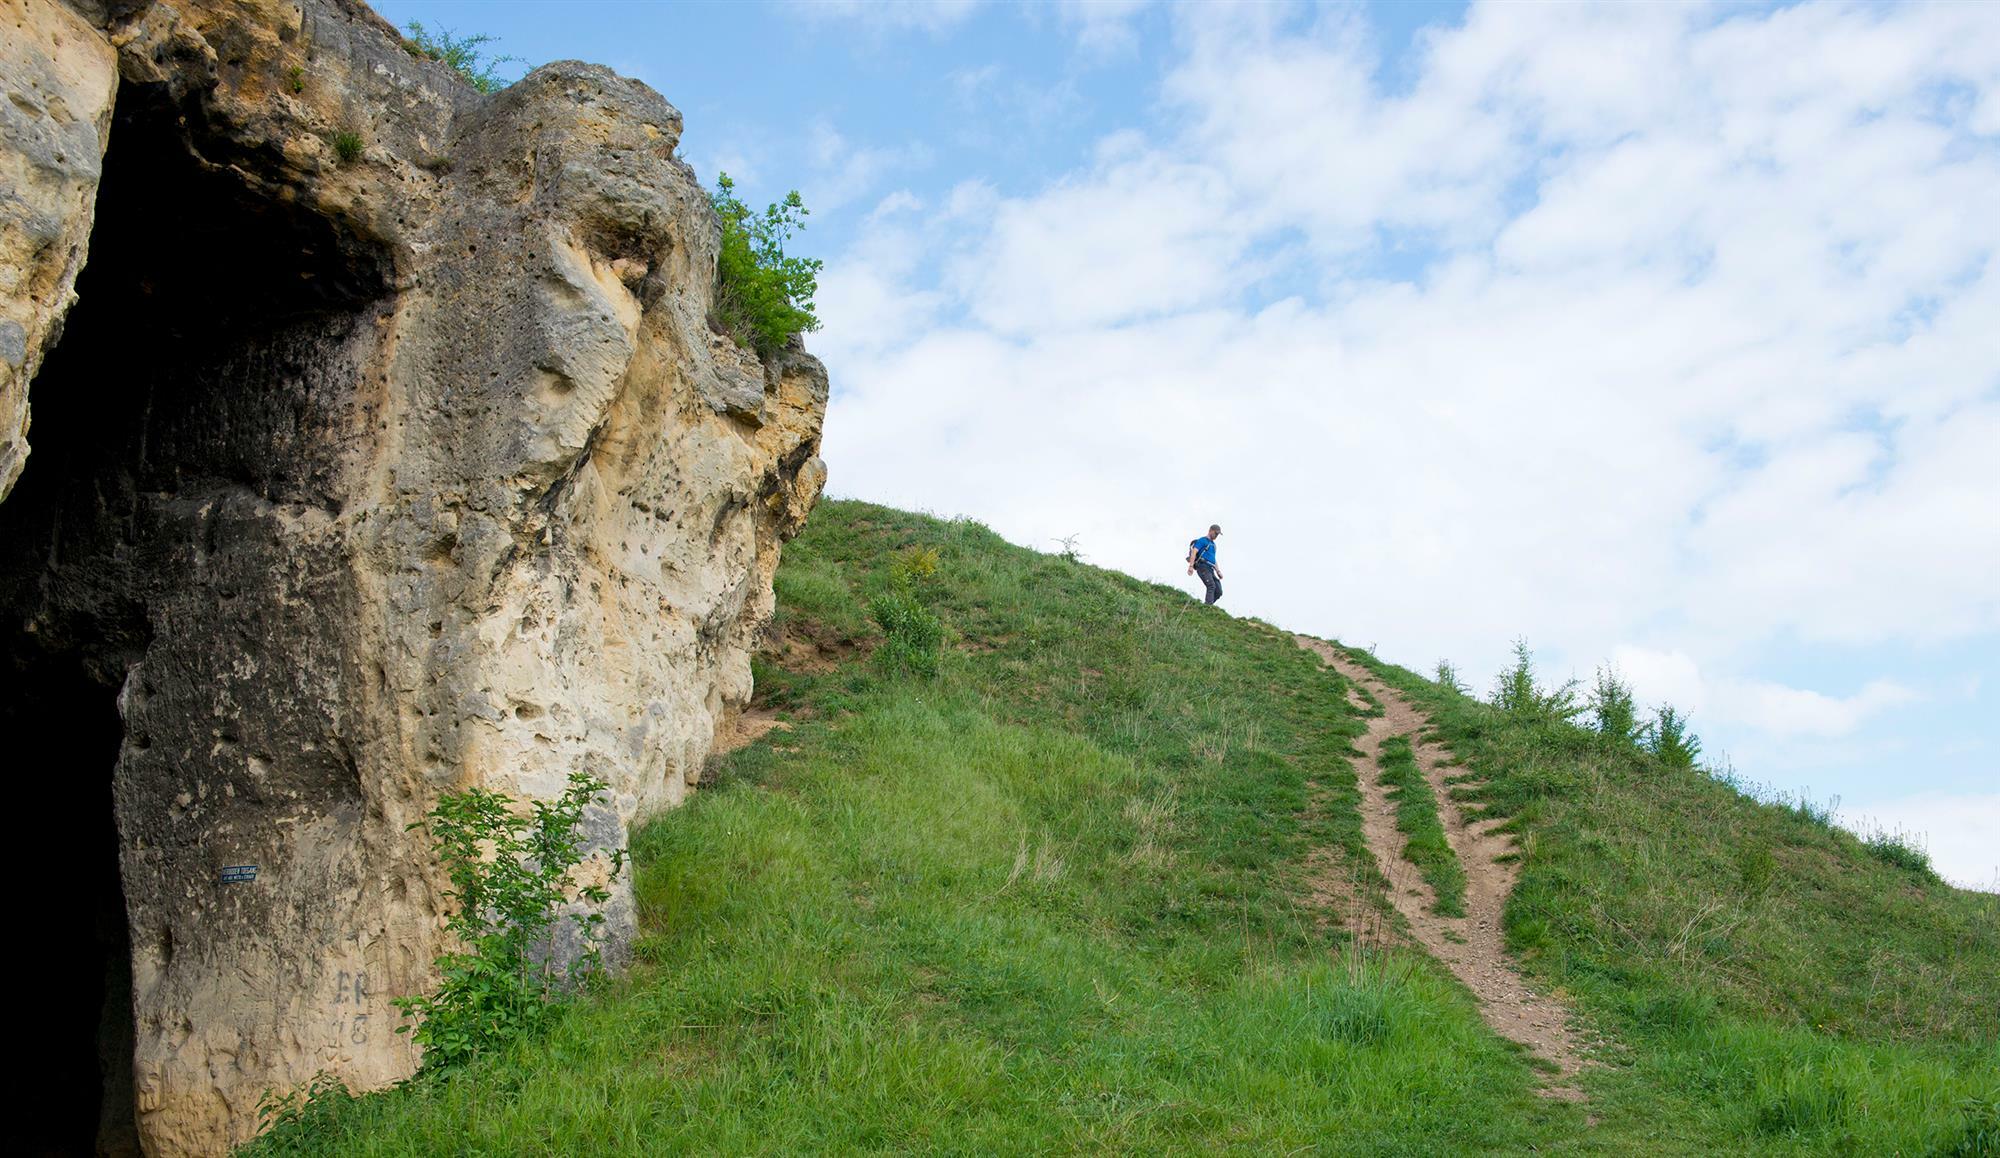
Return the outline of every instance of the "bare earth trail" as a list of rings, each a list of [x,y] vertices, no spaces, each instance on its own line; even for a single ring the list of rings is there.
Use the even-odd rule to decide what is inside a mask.
[[[1389,897],[1417,942],[1472,991],[1490,1028],[1557,1067],[1543,1094],[1565,1100],[1584,1100],[1573,1079],[1586,1061],[1581,1041],[1572,1029],[1570,1013],[1559,1001],[1528,988],[1506,955],[1502,933],[1502,911],[1519,875],[1517,861],[1500,859],[1517,851],[1510,836],[1495,830],[1502,821],[1468,821],[1446,782],[1449,752],[1421,738],[1429,727],[1428,718],[1366,670],[1321,640],[1296,635],[1297,644],[1313,652],[1380,703],[1385,713],[1369,719],[1367,732],[1355,742],[1362,756],[1356,766],[1365,839],[1389,887]],[[1381,781],[1380,753],[1384,741],[1396,736],[1408,736],[1418,765],[1438,802],[1439,820],[1467,878],[1463,918],[1443,917],[1431,911],[1436,896],[1415,865],[1402,856],[1407,837],[1396,826],[1396,804]],[[1356,927],[1355,934],[1380,941],[1380,931]]]

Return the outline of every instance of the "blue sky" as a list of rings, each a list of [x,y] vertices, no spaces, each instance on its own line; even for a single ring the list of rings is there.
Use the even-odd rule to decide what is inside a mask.
[[[1482,688],[1518,635],[1558,677],[1613,663],[1648,699],[1689,709],[1709,751],[1773,790],[1839,798],[1848,821],[1921,832],[1948,875],[1991,888],[2000,873],[2000,259],[2000,5],[1383,5],[911,2],[652,4],[382,2],[384,16],[491,34],[527,61],[593,59],[651,83],[686,115],[683,151],[706,180],[725,168],[759,201],[798,187],[814,212],[801,248],[825,259],[818,351],[835,382],[826,443],[833,493],[975,517],[1032,546],[1074,534],[1092,561],[1186,585],[1174,561],[1192,533],[1219,519],[1232,609],[1363,644],[1420,670],[1447,656]]]

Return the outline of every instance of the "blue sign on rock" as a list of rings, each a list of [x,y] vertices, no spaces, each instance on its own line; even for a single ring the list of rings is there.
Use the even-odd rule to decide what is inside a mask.
[[[251,865],[224,866],[220,871],[220,881],[225,884],[242,883],[250,883],[255,881],[259,866]]]

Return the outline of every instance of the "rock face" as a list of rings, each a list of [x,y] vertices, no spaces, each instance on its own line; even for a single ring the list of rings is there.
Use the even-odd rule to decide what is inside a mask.
[[[67,1126],[113,1151],[135,1135],[152,1154],[214,1153],[254,1131],[259,1095],[329,1073],[363,1089],[404,1077],[417,1062],[389,999],[425,988],[441,933],[441,881],[412,823],[444,792],[479,784],[519,796],[554,797],[575,769],[612,785],[592,838],[614,848],[637,819],[680,802],[698,778],[718,723],[750,696],[749,649],[769,614],[780,544],[800,527],[825,478],[817,453],[827,378],[798,347],[762,363],[708,325],[718,227],[692,171],[675,157],[680,115],[649,89],[592,65],[553,63],[491,98],[405,50],[393,29],[350,0],[158,0],[104,4],[0,0],[7,107],[0,125],[0,478],[1,712],[37,806],[55,818],[115,813],[115,826],[54,824],[27,853],[91,866],[47,910],[79,921],[75,1001],[96,993],[72,1053],[103,1063],[90,1122]],[[629,890],[613,899],[613,956],[633,925]]]

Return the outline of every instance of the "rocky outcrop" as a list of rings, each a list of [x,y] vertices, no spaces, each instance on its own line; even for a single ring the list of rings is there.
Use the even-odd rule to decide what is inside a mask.
[[[82,17],[52,0],[0,0],[0,76],[8,99],[0,105],[0,257],[0,501],[5,499],[25,464],[29,418],[28,390],[52,333],[68,309],[84,257],[101,163],[109,129],[117,74],[115,49]]]
[[[576,769],[613,786],[591,825],[600,847],[619,847],[635,820],[679,802],[697,781],[718,723],[750,697],[750,646],[769,614],[780,543],[800,527],[825,478],[816,450],[828,386],[822,367],[798,348],[762,363],[708,325],[718,227],[692,171],[675,156],[680,115],[645,86],[583,63],[553,63],[491,98],[405,50],[392,28],[348,0],[161,0],[66,7],[51,0],[0,0],[7,20],[0,226],[10,282],[0,286],[0,486],[21,474],[0,510],[0,621],[6,725],[21,744],[69,738],[61,754],[24,769],[47,808],[83,807],[109,782],[130,963],[132,1097],[139,1137],[152,1153],[212,1153],[251,1132],[259,1095],[329,1073],[363,1089],[404,1077],[417,1061],[388,1000],[424,988],[440,941],[442,884],[411,824],[442,792],[479,784],[520,796],[553,797]],[[633,924],[629,890],[612,902],[613,956]],[[121,1114],[115,1073],[104,1084],[106,1130]]]

